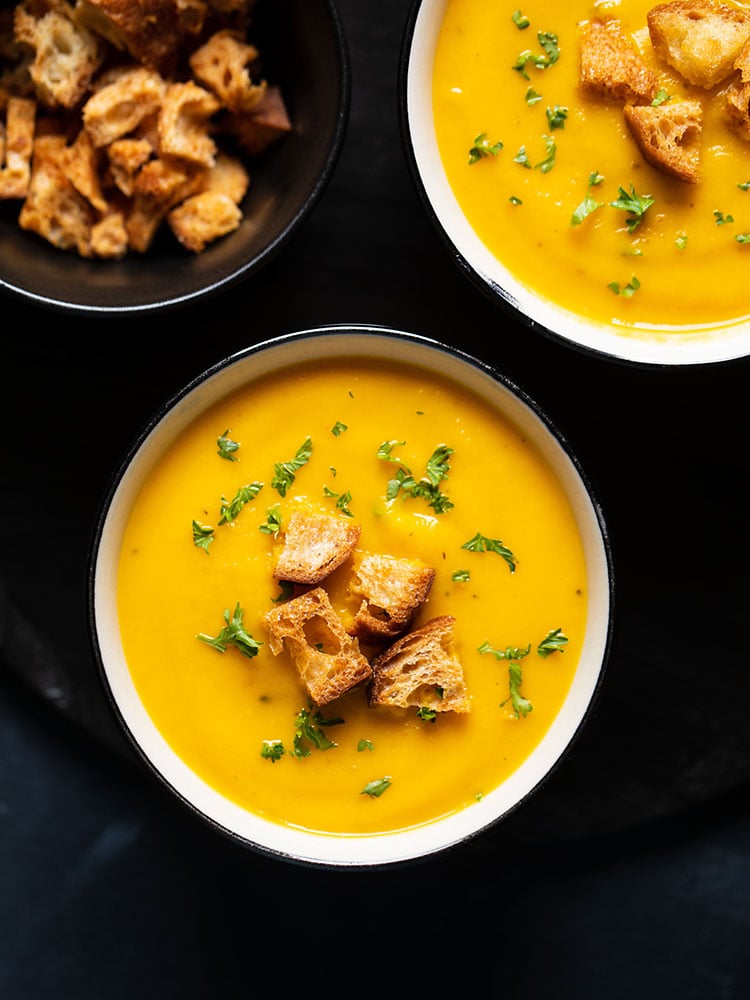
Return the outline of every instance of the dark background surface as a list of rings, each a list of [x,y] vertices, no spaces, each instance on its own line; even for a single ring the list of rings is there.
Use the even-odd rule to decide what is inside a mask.
[[[244,285],[168,318],[94,319],[57,315],[5,297],[0,303],[3,354],[0,420],[0,997],[7,999],[247,996],[261,982],[286,996],[304,992],[368,996],[400,988],[440,995],[454,988],[469,996],[741,999],[750,996],[750,684],[747,651],[747,361],[694,369],[644,370],[585,354],[512,322],[473,287],[451,260],[420,204],[400,145],[396,77],[408,0],[338,0],[351,58],[352,98],[346,142],[331,182],[315,210],[288,246]],[[255,855],[205,828],[153,782],[121,738],[97,681],[86,632],[86,553],[99,505],[123,455],[143,424],[179,386],[228,354],[274,335],[324,324],[384,324],[443,340],[491,362],[539,403],[572,444],[603,506],[612,546],[617,591],[614,641],[601,698],[572,752],[534,798],[504,823],[451,855],[384,872],[316,871]]]

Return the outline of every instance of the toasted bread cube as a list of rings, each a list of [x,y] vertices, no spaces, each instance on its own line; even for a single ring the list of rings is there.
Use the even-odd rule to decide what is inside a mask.
[[[190,20],[183,15],[183,4],[175,0],[140,0],[136,3],[131,0],[77,0],[76,13],[78,21],[106,40],[117,49],[128,52],[136,61],[150,68],[169,73],[174,69],[185,37],[193,30]]]
[[[273,574],[275,579],[308,585],[318,584],[348,559],[358,542],[362,528],[344,517],[321,514],[305,514],[296,512],[291,515],[284,534],[283,544],[275,563]]]
[[[208,132],[208,121],[219,109],[220,105],[215,96],[192,81],[169,84],[158,117],[159,148],[162,155],[180,158],[206,168],[214,164],[217,151],[216,144]]]
[[[220,193],[227,196],[238,205],[244,198],[249,186],[250,180],[248,172],[240,159],[219,150],[214,165],[205,173],[204,190]]]
[[[105,215],[97,222],[92,225],[90,241],[93,254],[97,257],[105,259],[121,259],[128,251],[128,236],[124,218],[122,212],[114,211]]]
[[[652,8],[647,15],[647,23],[652,44],[656,54],[692,84],[708,89],[716,86],[732,73],[735,61],[750,36],[750,14],[747,10],[714,0],[675,0]]]
[[[190,67],[195,78],[216,95],[224,107],[234,112],[250,111],[258,104],[265,94],[267,87],[266,81],[253,82],[247,66],[257,60],[259,53],[255,46],[248,44],[235,32],[228,29],[223,29],[214,33],[207,42],[195,51],[189,58]]]
[[[7,102],[5,126],[0,122],[0,199],[20,199],[25,197],[28,191],[31,174],[31,160],[35,127],[36,101],[26,98],[10,97]]]
[[[631,39],[624,34],[619,19],[585,21],[580,28],[580,84],[582,89],[591,96],[622,103],[629,102],[637,103],[651,101],[657,89],[656,76],[648,66]]]
[[[269,611],[265,617],[270,651],[276,656],[286,649],[311,702],[319,706],[329,703],[372,677],[370,664],[360,651],[358,641],[347,634],[324,589],[317,587]]]
[[[116,140],[106,147],[110,173],[114,184],[125,196],[129,197],[133,195],[137,175],[142,166],[150,160],[154,152],[152,145],[147,139],[131,138],[125,138]]]
[[[352,578],[349,584],[349,595],[362,600],[348,631],[362,642],[372,643],[390,640],[404,633],[410,625],[419,608],[427,598],[435,577],[435,570],[418,559],[399,558],[388,555],[355,552],[352,561]]]
[[[90,235],[94,214],[90,205],[74,188],[51,158],[34,156],[28,193],[22,205],[19,215],[19,224],[22,229],[34,232],[59,249],[77,251],[82,257],[91,257]]]
[[[34,59],[28,69],[40,101],[50,107],[75,108],[83,98],[94,75],[104,61],[105,51],[101,39],[76,21],[73,9],[66,3],[60,2],[39,17],[34,17],[29,4],[21,3],[15,10],[14,28],[16,39],[34,49]]]
[[[158,110],[167,89],[167,83],[158,72],[141,66],[134,66],[120,69],[107,77],[108,82],[96,90],[83,106],[82,113],[84,127],[97,147],[104,147],[134,131],[143,120]]]
[[[100,181],[101,165],[100,153],[94,146],[87,132],[82,128],[73,143],[65,148],[60,158],[60,166],[68,180],[83,197],[99,212],[104,212],[107,208],[107,202],[103,194]]]
[[[745,139],[750,141],[750,82],[746,82],[741,79],[732,82],[726,89],[724,95],[726,116],[729,123],[736,131],[738,135]]]
[[[233,135],[242,151],[249,156],[258,156],[293,129],[280,88],[275,85],[269,85],[263,97],[253,109],[247,112],[227,114],[224,124],[228,132]]]
[[[370,705],[397,708],[426,708],[439,712],[451,711],[461,713],[470,712],[470,702],[461,665],[456,655],[454,645],[454,616],[445,615],[434,618],[402,637],[372,660],[373,675],[368,694]]]
[[[227,195],[217,191],[208,190],[191,196],[183,201],[168,213],[167,218],[168,225],[180,243],[187,249],[195,253],[201,253],[208,244],[238,228],[242,219],[242,213],[237,204]]]
[[[688,100],[655,106],[626,106],[624,110],[625,121],[645,159],[653,166],[665,174],[687,183],[696,183],[699,179],[699,141],[702,130],[702,107],[701,102]]]
[[[131,249],[143,253],[149,248],[158,229],[169,210],[185,198],[199,190],[201,183],[201,174],[169,161],[157,158],[149,161],[140,170],[135,181],[131,209],[126,219],[126,226]]]

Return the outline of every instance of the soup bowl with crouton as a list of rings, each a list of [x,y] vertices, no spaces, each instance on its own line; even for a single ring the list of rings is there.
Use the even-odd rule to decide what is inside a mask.
[[[549,0],[533,0],[522,8],[473,0],[415,0],[408,15],[401,56],[399,89],[402,132],[409,167],[425,208],[460,269],[507,314],[534,331],[579,350],[627,363],[657,367],[727,362],[750,354],[750,319],[745,280],[750,246],[750,175],[747,164],[750,136],[750,8],[717,0],[624,0],[616,5],[556,4]]]
[[[298,331],[246,348],[199,375],[156,414],[133,443],[103,500],[91,547],[88,591],[91,644],[112,709],[147,768],[202,821],[261,854],[305,865],[368,868],[411,862],[461,846],[515,812],[570,752],[602,683],[612,627],[613,576],[604,517],[571,447],[535,402],[497,371],[469,355],[413,333],[371,326],[335,327]],[[278,399],[296,399],[279,422]]]
[[[141,16],[139,5],[114,5],[104,0],[82,0],[72,5],[3,5],[0,20],[0,289],[30,302],[59,310],[84,313],[133,313],[181,305],[215,293],[254,273],[286,244],[314,208],[335,167],[347,124],[350,85],[347,45],[333,0],[240,0],[231,4],[179,4],[168,0]]]

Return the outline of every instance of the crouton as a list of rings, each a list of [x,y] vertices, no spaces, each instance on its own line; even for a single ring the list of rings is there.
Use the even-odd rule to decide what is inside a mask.
[[[126,219],[130,248],[141,253],[145,252],[151,244],[158,228],[170,209],[201,188],[201,175],[181,165],[159,158],[149,160],[140,170],[135,180],[131,208]]]
[[[40,101],[50,108],[74,109],[79,104],[87,91],[93,77],[105,59],[105,49],[100,38],[76,21],[73,8],[62,1],[39,17],[35,17],[28,4],[20,4],[15,10],[14,29],[17,40],[33,49],[34,57],[29,67],[29,73]]]
[[[320,706],[329,703],[370,678],[372,673],[370,664],[360,651],[357,639],[348,635],[335,611],[325,590],[317,587],[272,609],[265,616],[269,648],[274,655],[287,651],[311,703]]]
[[[76,250],[81,257],[91,257],[90,233],[95,213],[89,204],[74,188],[51,158],[34,156],[28,193],[19,213],[19,224],[23,230],[34,232],[60,250]]]
[[[123,138],[114,141],[106,147],[106,151],[109,163],[109,169],[113,183],[127,198],[133,195],[137,175],[142,166],[150,160],[154,152],[153,146],[147,139],[139,138]]]
[[[419,560],[386,555],[355,552],[352,561],[352,578],[347,592],[353,597],[362,601],[348,630],[362,642],[374,643],[392,639],[404,633],[410,625],[419,608],[427,598],[435,576],[434,569]]]
[[[750,141],[750,82],[744,82],[741,78],[730,83],[724,94],[725,107],[725,114],[729,123],[742,138]]]
[[[611,19],[583,22],[580,27],[580,85],[584,92],[594,97],[619,102],[645,103],[652,99],[657,89],[657,79],[631,40],[623,33],[620,21]]]
[[[714,0],[675,0],[652,8],[647,15],[649,34],[656,54],[692,84],[708,89],[714,87],[728,77],[741,50],[750,37],[750,11]]]
[[[650,164],[663,173],[687,183],[696,183],[699,179],[699,140],[702,130],[702,106],[699,101],[686,100],[657,106],[626,106],[624,110],[625,121],[643,156]]]
[[[263,97],[253,109],[247,112],[227,114],[223,121],[224,128],[233,136],[242,152],[249,156],[259,156],[270,146],[292,130],[292,126],[280,88],[269,84]]]
[[[60,155],[59,164],[67,179],[84,198],[99,212],[104,212],[107,208],[107,202],[103,194],[100,179],[100,164],[101,154],[94,146],[87,132],[82,128],[71,145],[67,145]]]
[[[189,64],[195,79],[214,92],[224,107],[233,112],[250,111],[259,103],[265,94],[267,87],[266,81],[253,82],[247,66],[257,61],[259,53],[256,47],[246,43],[233,31],[223,29],[213,34],[206,43],[196,50],[189,58]]]
[[[344,517],[332,516],[324,514],[305,514],[296,512],[291,515],[284,534],[283,544],[275,563],[273,574],[276,579],[302,584],[311,585],[319,583],[348,559],[360,539],[361,527]]]
[[[471,709],[461,664],[454,651],[454,616],[444,615],[432,619],[419,628],[405,635],[373,659],[371,664],[373,673],[368,692],[370,706],[404,708],[426,708],[439,712],[452,711],[463,714]]]
[[[104,215],[100,220],[91,226],[90,243],[92,252],[96,257],[106,259],[120,259],[125,256],[128,249],[128,236],[124,218],[121,212],[114,211]]]
[[[174,235],[185,248],[195,253],[201,253],[208,244],[238,228],[242,219],[242,213],[237,204],[227,195],[217,191],[202,191],[184,200],[167,214],[167,222]]]
[[[20,199],[26,197],[29,187],[31,172],[31,160],[35,127],[36,109],[36,101],[26,98],[10,97],[7,102],[5,126],[0,121],[0,199]]]
[[[139,66],[120,67],[116,73],[108,75],[106,84],[97,88],[82,108],[83,125],[96,147],[104,147],[130,133],[148,116],[159,110],[167,88],[167,82],[155,71]]]
[[[138,0],[137,4],[130,0],[77,0],[76,13],[78,21],[106,40],[117,49],[128,52],[138,63],[167,74],[174,70],[185,37],[192,29],[190,22],[184,15],[183,5],[174,0]]]
[[[220,106],[216,97],[191,80],[186,82],[169,84],[164,96],[158,118],[159,149],[163,155],[180,158],[207,168],[214,164],[217,148],[208,131],[208,121],[218,110]]]
[[[204,190],[216,192],[226,195],[239,205],[247,192],[250,180],[248,172],[241,160],[229,154],[219,151],[214,164],[205,174],[204,183]]]

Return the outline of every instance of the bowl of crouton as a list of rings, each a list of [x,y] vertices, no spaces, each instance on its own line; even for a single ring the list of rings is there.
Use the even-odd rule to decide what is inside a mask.
[[[605,518],[571,446],[533,400],[498,371],[469,355],[409,331],[369,326],[332,326],[291,332],[242,350],[197,376],[148,421],[114,473],[94,526],[88,572],[88,619],[92,651],[111,710],[147,771],[203,824],[261,854],[300,865],[369,869],[404,864],[460,848],[505,820],[539,790],[574,747],[602,686],[612,630],[613,574]],[[278,421],[278,400],[292,395],[296,406]]]
[[[0,289],[42,307],[82,313],[131,313],[179,306],[229,287],[257,270],[287,243],[315,206],[334,170],[346,128],[349,102],[349,53],[333,0],[189,0],[151,0],[127,5],[113,0],[24,0],[0,8]]]
[[[400,117],[405,153],[418,195],[449,253],[471,282],[498,305],[500,316],[518,322],[531,332],[604,359],[656,368],[731,362],[750,353],[750,317],[744,288],[750,232],[750,175],[745,168],[750,139],[750,7],[730,0],[625,0],[613,6],[575,2],[563,8],[549,0],[533,0],[522,9],[483,5],[467,0],[414,0],[404,32],[399,74]]]

